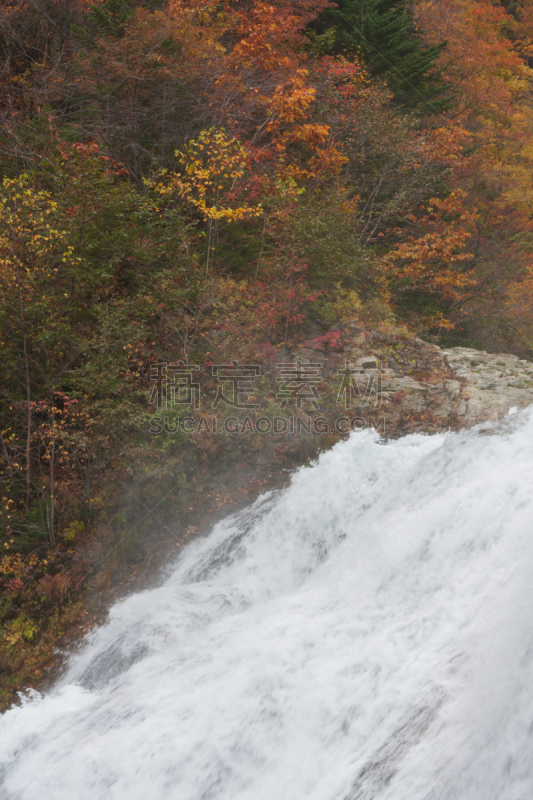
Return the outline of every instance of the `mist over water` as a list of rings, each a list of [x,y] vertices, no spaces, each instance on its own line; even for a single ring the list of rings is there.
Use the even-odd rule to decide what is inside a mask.
[[[56,687],[44,697],[36,693],[0,718],[0,799],[8,800],[340,800],[530,800],[533,795],[533,413],[529,411],[463,433],[434,436],[413,435],[384,445],[371,431],[357,433],[321,457],[317,465],[299,470],[286,491],[266,495],[245,511],[216,526],[210,535],[187,546],[159,588],[137,593],[112,607],[108,623],[92,633]]]

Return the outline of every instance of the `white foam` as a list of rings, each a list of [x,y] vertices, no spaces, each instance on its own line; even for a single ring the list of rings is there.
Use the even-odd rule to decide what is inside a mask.
[[[383,445],[371,432],[356,433],[321,458],[316,466],[298,471],[287,491],[266,496],[245,512],[218,525],[208,538],[191,543],[159,588],[134,595],[112,608],[108,624],[92,633],[56,688],[46,697],[35,695],[4,715],[0,724],[0,797],[4,800],[273,800],[445,800],[529,800],[533,795],[531,666],[533,651],[530,587],[533,571],[533,414],[521,411],[505,421],[458,434],[410,437]]]

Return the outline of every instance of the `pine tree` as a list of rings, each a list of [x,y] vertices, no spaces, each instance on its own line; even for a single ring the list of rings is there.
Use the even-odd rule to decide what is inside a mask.
[[[372,75],[385,79],[393,93],[396,102],[405,107],[427,114],[441,112],[451,104],[451,98],[436,63],[445,43],[438,46],[425,46],[416,29],[412,15],[403,0],[337,0],[335,9],[328,9],[321,17],[317,31],[322,34],[321,38],[327,41],[327,35],[333,25],[335,30],[335,38],[332,50],[337,53],[358,53],[363,57],[366,66]]]

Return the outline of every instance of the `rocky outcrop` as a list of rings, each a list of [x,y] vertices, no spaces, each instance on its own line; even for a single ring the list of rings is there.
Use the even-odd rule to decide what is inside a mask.
[[[396,330],[363,331],[355,325],[344,330],[341,346],[326,354],[308,345],[298,348],[297,357],[313,362],[325,361],[325,371],[332,377],[346,365],[356,372],[365,400],[364,405],[354,410],[364,416],[380,414],[393,426],[401,420],[419,418],[414,429],[431,428],[462,427],[506,415],[512,407],[522,408],[533,402],[533,364],[510,354],[493,354],[466,347],[444,349],[415,337],[408,337]],[[404,425],[397,425],[397,433],[405,432],[408,428]]]
[[[396,400],[399,407],[398,412],[430,413],[438,418],[457,418],[457,422],[462,426],[500,417],[508,413],[512,407],[521,408],[533,403],[533,364],[510,354],[493,354],[466,347],[443,349],[419,339],[406,340],[403,347],[396,346],[394,354],[387,353],[382,344],[372,347],[377,360],[381,356],[387,366],[382,368],[381,395],[385,401]]]
[[[506,413],[513,407],[524,407],[533,402],[533,364],[515,356],[507,354],[493,354],[469,348],[458,347],[441,351],[457,378],[462,383],[460,397],[457,407],[457,414],[472,423],[501,416]]]

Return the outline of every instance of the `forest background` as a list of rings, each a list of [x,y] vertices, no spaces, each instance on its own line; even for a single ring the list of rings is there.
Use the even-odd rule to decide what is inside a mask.
[[[225,444],[208,437],[147,437],[153,365],[161,362],[193,364],[273,362],[289,345],[306,340],[334,349],[343,324],[356,322],[366,329],[394,326],[436,342],[533,356],[533,1],[415,0],[278,0],[14,0],[0,8],[0,341],[2,349],[0,392],[0,630],[4,700],[29,674],[39,676],[63,627],[79,613],[79,591],[95,573],[89,545],[106,529],[108,559],[132,546],[130,517],[119,500],[125,480],[139,487],[140,496],[167,499],[187,510],[198,465],[247,456],[261,445],[253,441]]]

